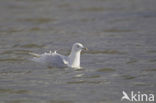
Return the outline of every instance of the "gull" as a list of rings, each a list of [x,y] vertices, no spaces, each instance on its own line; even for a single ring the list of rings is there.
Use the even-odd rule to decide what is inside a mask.
[[[42,63],[47,65],[51,67],[56,67],[60,68],[64,67],[77,68],[81,68],[80,65],[80,59],[81,51],[83,50],[87,50],[87,48],[86,48],[80,43],[74,43],[72,47],[71,52],[69,56],[65,56],[58,53],[56,52],[58,51],[51,52],[51,51],[48,53],[39,54],[33,53],[28,53],[34,56],[32,60],[36,62]]]

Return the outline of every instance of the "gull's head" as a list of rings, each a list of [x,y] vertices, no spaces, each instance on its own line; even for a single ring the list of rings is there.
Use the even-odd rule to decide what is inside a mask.
[[[76,52],[81,52],[83,50],[87,50],[87,48],[86,48],[80,43],[74,43],[72,49],[73,50]]]

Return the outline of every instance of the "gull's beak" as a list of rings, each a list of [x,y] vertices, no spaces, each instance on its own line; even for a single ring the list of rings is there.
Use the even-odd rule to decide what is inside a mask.
[[[87,51],[89,49],[87,48],[83,48],[83,50]]]

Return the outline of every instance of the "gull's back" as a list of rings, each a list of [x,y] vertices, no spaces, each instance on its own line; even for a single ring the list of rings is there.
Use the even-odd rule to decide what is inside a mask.
[[[67,67],[68,65],[68,61],[69,61],[68,57],[61,55],[57,53],[43,53],[45,54],[41,54],[40,57],[34,57],[33,60],[37,62],[40,62],[52,67]]]

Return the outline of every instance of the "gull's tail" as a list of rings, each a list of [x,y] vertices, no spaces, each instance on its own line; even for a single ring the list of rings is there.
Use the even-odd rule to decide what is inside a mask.
[[[27,54],[33,55],[31,56],[38,57],[39,59],[40,55],[35,53],[30,52]]]

